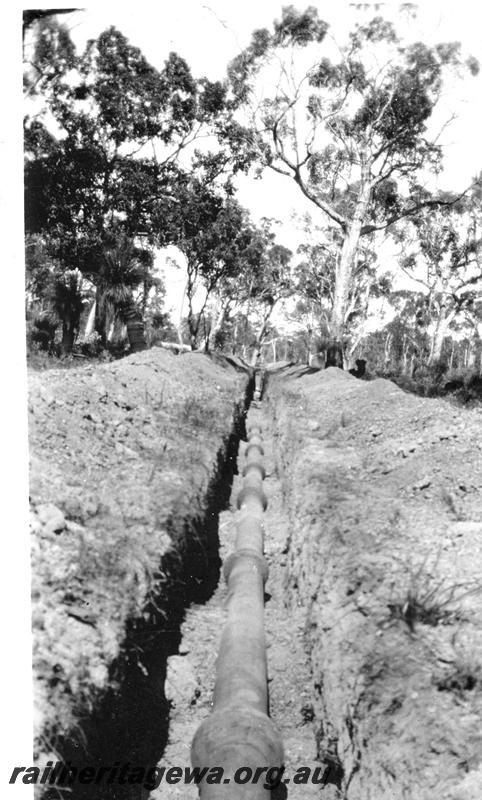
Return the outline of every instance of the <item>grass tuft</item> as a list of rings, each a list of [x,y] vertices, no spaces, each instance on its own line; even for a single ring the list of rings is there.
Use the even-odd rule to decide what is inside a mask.
[[[439,559],[439,554],[430,568],[428,564],[428,556],[416,567],[410,566],[408,578],[405,588],[399,592],[399,598],[394,599],[388,605],[392,618],[402,620],[413,634],[418,623],[435,627],[440,624],[450,624],[463,618],[464,612],[462,601],[469,596],[479,594],[482,590],[482,586],[477,582],[449,583],[446,578],[434,578],[433,573]],[[395,584],[391,584],[393,592]]]

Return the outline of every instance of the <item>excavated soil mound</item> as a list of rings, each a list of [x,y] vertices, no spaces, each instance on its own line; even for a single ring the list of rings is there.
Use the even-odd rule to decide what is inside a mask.
[[[269,376],[266,421],[270,420],[279,474],[290,524],[285,581],[285,615],[304,609],[306,646],[311,666],[310,699],[319,759],[333,766],[336,779],[322,791],[327,800],[479,800],[482,795],[482,416],[480,410],[461,410],[442,400],[415,398],[384,379],[365,383],[334,368],[310,374],[291,368]]]
[[[183,608],[216,586],[219,570],[217,514],[229,495],[229,481],[249,383],[248,370],[222,358],[212,359],[198,353],[175,356],[162,350],[152,350],[103,366],[48,371],[31,375],[29,397],[31,476],[34,666],[38,760],[63,758],[83,749],[86,761],[128,757],[135,743],[138,758],[147,758],[140,739],[152,736],[155,759],[166,735],[150,717],[168,717],[168,705],[162,690],[166,658],[176,649]],[[116,702],[118,687],[128,682],[127,697]],[[104,702],[103,719],[88,722]],[[149,683],[154,673],[159,684],[155,693]],[[143,734],[132,727],[135,719]],[[118,750],[111,750],[118,737]]]

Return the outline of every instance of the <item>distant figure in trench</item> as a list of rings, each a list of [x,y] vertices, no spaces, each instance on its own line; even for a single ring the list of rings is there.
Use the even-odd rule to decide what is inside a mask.
[[[356,368],[349,370],[349,373],[357,378],[363,377],[366,373],[366,360],[362,359],[356,359]]]

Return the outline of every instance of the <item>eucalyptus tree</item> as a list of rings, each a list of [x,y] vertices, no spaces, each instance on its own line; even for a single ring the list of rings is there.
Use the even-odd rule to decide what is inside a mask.
[[[297,252],[301,259],[295,267],[295,292],[303,301],[298,312],[298,317],[302,316],[300,312],[304,307],[311,330],[316,333],[323,349],[329,340],[331,311],[334,301],[336,289],[336,270],[338,253],[342,244],[342,237],[339,229],[332,225],[328,225],[323,228],[314,224],[309,214],[305,216],[303,229],[304,239]],[[389,296],[392,280],[391,273],[381,271],[375,248],[373,237],[366,236],[361,241],[358,247],[356,262],[353,268],[344,315],[345,330],[350,333],[350,345],[347,349],[346,360],[350,358],[365,334],[365,329],[374,300]],[[313,327],[313,317],[317,317],[317,323]]]
[[[453,327],[464,323],[473,328],[473,321],[482,303],[482,205],[476,192],[447,209],[425,208],[405,226],[398,229],[397,236],[402,251],[399,261],[402,270],[420,286],[426,310],[427,323],[431,328],[431,342],[428,364],[433,365],[441,360],[444,341]]]
[[[210,345],[215,345],[216,339],[231,313],[244,314],[244,350],[248,345],[248,338],[256,359],[267,333],[270,319],[276,305],[291,294],[293,287],[291,272],[292,251],[277,242],[273,226],[275,220],[264,217],[259,225],[254,225],[247,217],[246,221],[244,241],[238,251],[239,264],[237,269],[224,275],[216,286],[216,296],[218,312],[210,333]]]
[[[304,196],[318,209],[321,218],[338,228],[340,237],[329,323],[331,336],[342,341],[347,327],[347,312],[361,238],[390,227],[400,219],[418,213],[422,207],[438,206],[439,198],[427,199],[419,189],[420,172],[440,170],[442,151],[436,133],[430,133],[429,122],[441,94],[444,76],[448,69],[466,69],[475,74],[479,68],[474,58],[462,63],[459,45],[453,43],[430,46],[423,43],[402,41],[392,23],[377,16],[366,24],[357,24],[340,46],[329,37],[329,25],[319,17],[317,9],[311,5],[303,13],[288,5],[271,29],[256,30],[248,47],[229,64],[228,75],[235,121],[227,134],[237,151],[244,146],[248,158],[292,180]]]
[[[54,84],[64,79],[69,71],[75,67],[76,59],[75,48],[68,31],[68,27],[57,18],[60,15],[74,13],[76,9],[40,9],[36,10],[23,10],[23,25],[24,97],[28,98],[37,96],[52,88]]]
[[[176,218],[171,212],[187,181],[185,169],[180,162],[180,154],[190,149],[189,158],[194,157],[206,182],[215,181],[225,162],[208,153],[194,155],[194,144],[202,129],[208,125],[224,102],[225,90],[218,84],[194,79],[186,62],[176,53],[169,54],[162,69],[154,69],[137,47],[132,46],[121,32],[112,27],[88,43],[83,53],[77,54],[65,27],[51,17],[38,21],[33,41],[35,60],[44,76],[39,84],[29,67],[27,76],[42,102],[28,105],[25,123],[25,212],[27,233],[48,237],[58,262],[67,270],[78,268],[99,284],[101,274],[106,275],[105,258],[116,236],[118,247],[127,240],[146,249],[171,243],[178,235],[171,225]],[[97,318],[101,334],[105,335],[100,295]],[[116,278],[111,290],[114,297],[120,285]]]
[[[174,53],[170,54],[162,70],[158,71],[147,62],[139,49],[130,45],[125,36],[113,27],[88,44],[84,53],[76,57],[75,66],[67,76],[49,85],[44,92],[43,115],[27,115],[25,128],[26,162],[26,218],[28,230],[56,230],[75,257],[89,241],[95,246],[102,242],[106,231],[115,224],[129,235],[146,234],[152,238],[152,215],[172,201],[172,189],[180,169],[175,160],[205,116],[198,85],[192,77],[187,63]],[[148,146],[155,146],[155,158]]]
[[[234,297],[236,291],[235,286],[254,263],[260,263],[262,254],[256,229],[251,220],[248,213],[232,195],[229,187],[213,187],[194,173],[187,181],[177,195],[179,202],[171,207],[169,224],[173,233],[172,243],[179,249],[185,258],[187,278],[185,294],[188,306],[187,322],[189,330],[190,343],[193,348],[198,347],[201,328],[210,299],[215,295],[227,307],[230,303],[230,291]]]
[[[258,321],[252,356],[252,364],[255,365],[260,354],[263,343],[268,332],[274,309],[279,302],[292,294],[293,290],[293,284],[291,274],[291,267],[292,251],[288,248],[277,243],[273,243],[266,249],[262,263],[250,282],[249,299],[251,306],[255,311]]]

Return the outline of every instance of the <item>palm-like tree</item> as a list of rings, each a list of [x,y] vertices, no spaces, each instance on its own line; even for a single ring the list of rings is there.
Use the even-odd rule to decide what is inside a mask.
[[[63,355],[71,354],[75,338],[79,328],[80,320],[86,297],[83,287],[82,276],[79,270],[69,270],[55,277],[52,283],[51,295],[52,307],[62,324],[62,337],[61,348]]]
[[[129,322],[136,321],[137,325],[142,324],[142,314],[134,299],[134,290],[148,281],[148,270],[152,260],[149,251],[136,247],[132,240],[123,235],[117,237],[113,243],[108,245],[104,248],[99,267],[94,277],[97,289],[96,295],[96,328],[100,334],[105,345],[111,327],[120,324],[128,324],[128,336],[129,334]]]

